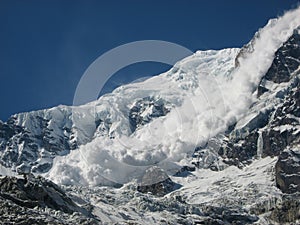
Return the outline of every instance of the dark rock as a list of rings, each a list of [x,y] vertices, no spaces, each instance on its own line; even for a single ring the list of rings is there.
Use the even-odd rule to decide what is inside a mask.
[[[258,220],[258,217],[254,215],[251,215],[243,209],[241,208],[237,208],[225,207],[205,206],[207,207],[203,207],[203,212],[205,216],[208,216],[212,219],[208,220],[212,222],[216,220],[216,224],[220,224],[220,221],[224,222],[224,224],[237,224],[235,225],[251,224]],[[206,224],[215,224],[213,223],[203,223]]]
[[[288,41],[284,43],[282,47],[281,47],[276,51],[274,60],[273,61],[271,66],[265,76],[265,79],[272,81],[276,83],[288,82],[289,81],[293,71],[294,71],[298,68],[300,64],[299,60],[300,56],[300,36],[297,30],[296,30],[292,36],[290,37]]]
[[[300,117],[300,100],[299,96],[300,94],[300,85],[297,81],[297,86],[293,89],[287,92],[284,102],[279,107],[278,106],[274,112],[273,120],[269,122],[269,128],[263,132],[263,145],[264,147],[263,152],[263,156],[277,156],[288,146],[298,141],[300,137],[300,132],[294,132],[298,130],[297,126],[300,125],[298,118]],[[281,130],[279,128],[284,125],[288,125],[289,129]]]
[[[239,166],[239,167],[252,162],[252,159],[256,157],[258,148],[258,141],[259,133],[262,133],[262,150],[261,157],[272,156],[278,156],[288,146],[292,145],[300,141],[300,132],[298,132],[300,113],[300,84],[297,70],[300,65],[300,35],[297,29],[294,33],[276,52],[272,64],[266,74],[262,78],[257,90],[258,97],[269,91],[265,86],[268,80],[275,83],[290,82],[289,86],[277,92],[275,98],[277,98],[276,103],[267,110],[259,112],[254,118],[241,128],[237,129],[235,128],[231,131],[225,133],[225,138],[222,145],[218,151],[219,155],[223,157],[226,164]],[[240,51],[239,57],[252,51],[252,47],[253,43],[250,43]],[[256,106],[255,104],[248,110],[253,113],[260,109],[251,109]],[[259,98],[258,102],[266,100],[262,98]],[[254,38],[252,42],[256,40]]]
[[[257,155],[257,144],[258,134],[256,130],[247,135],[241,143],[239,139],[232,139],[222,146],[220,147],[219,151],[219,155],[220,155],[225,159],[224,162],[230,165],[242,166],[243,164],[247,164],[251,163],[252,158]]]
[[[281,189],[282,192],[287,193],[291,193],[300,192],[300,154],[299,150],[293,150],[289,149],[291,150],[286,150],[280,154],[280,155],[275,167],[276,175],[276,182],[277,186]]]
[[[257,97],[259,97],[263,94],[269,91],[267,88],[260,85],[259,85],[257,89]]]
[[[129,115],[129,120],[131,128],[132,133],[133,132],[138,128],[150,122],[155,118],[162,117],[160,116],[164,116],[170,111],[167,106],[166,108],[166,103],[161,99],[155,99],[151,97],[145,97],[144,99],[138,100],[130,110]]]
[[[225,222],[218,219],[208,218],[203,220],[200,222],[195,224],[211,225],[223,225],[227,224]]]
[[[31,172],[35,173],[43,171],[49,171],[52,167],[52,163],[50,162],[46,162],[42,164],[38,164],[31,169]]]
[[[0,179],[0,195],[2,198],[10,200],[16,204],[22,206],[22,207],[33,208],[37,206],[42,208],[47,207],[57,210],[60,210],[67,213],[71,213],[82,210],[65,194],[65,193],[62,189],[52,182],[40,177],[36,178],[31,175],[25,175],[24,179],[15,177],[5,177]]]
[[[287,146],[293,142],[291,141],[295,139],[292,134],[291,136],[292,131],[285,131],[281,132],[276,130],[268,130],[263,132],[263,145],[264,147],[263,152],[263,156],[278,156],[285,148]]]
[[[173,182],[169,177],[161,168],[155,166],[150,168],[149,168],[145,173],[140,183],[137,188],[138,191],[143,193],[147,193],[149,192],[157,196],[163,196],[168,193],[176,189],[176,183]]]
[[[281,204],[277,205],[276,206],[274,210],[273,209],[269,217],[272,220],[280,224],[287,223],[292,224],[296,224],[295,222],[300,219],[300,198],[299,194],[296,194],[292,195],[284,195]]]
[[[193,166],[194,167],[188,166],[185,166],[181,167],[179,171],[176,172],[175,176],[186,176],[191,172],[193,172],[197,169]]]
[[[43,210],[36,208],[29,208],[21,206],[17,204],[12,201],[7,199],[0,196],[0,224],[11,225],[16,225],[14,224],[23,225],[35,224],[38,225],[65,225],[82,224],[86,225],[99,224],[99,222],[92,218],[89,218],[81,214],[73,215],[63,213],[52,210]]]
[[[109,117],[108,118],[102,119],[100,119],[95,122],[96,124],[96,132],[100,134],[102,136],[110,136],[111,138],[115,138],[109,133],[112,123]]]

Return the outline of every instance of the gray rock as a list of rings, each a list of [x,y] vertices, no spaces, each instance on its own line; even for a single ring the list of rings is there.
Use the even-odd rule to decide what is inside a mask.
[[[53,209],[62,211],[66,213],[71,213],[83,210],[75,204],[65,193],[62,189],[52,182],[40,177],[37,178],[30,174],[28,175],[24,175],[24,180],[23,178],[11,177],[6,176],[0,179],[0,196],[11,201],[20,206],[29,208],[40,207],[48,207]]]
[[[274,103],[268,110],[257,112],[256,116],[251,119],[248,123],[241,128],[235,128],[227,133],[222,145],[219,150],[219,155],[223,157],[226,164],[235,165],[241,167],[252,162],[257,155],[258,149],[258,142],[259,132],[262,132],[262,157],[271,156],[278,156],[287,147],[298,141],[300,137],[300,132],[296,132],[300,123],[300,82],[298,77],[300,74],[298,70],[300,63],[300,36],[297,30],[293,35],[277,50],[272,64],[268,71],[261,81],[257,91],[259,99],[257,103],[252,106],[248,111],[253,112],[260,110],[255,108],[260,102],[268,100],[260,97],[263,93],[271,91],[265,87],[266,81],[275,83],[290,82],[290,86],[276,93]],[[245,48],[238,57],[241,57],[249,51],[251,52],[251,42],[248,47],[243,47]],[[283,125],[289,125],[289,129],[281,130]]]
[[[300,217],[300,200],[299,202],[300,197],[298,193],[293,195],[284,195],[281,204],[277,205],[276,206],[272,211],[269,217],[272,220],[280,224],[286,223],[289,224],[296,224],[295,221],[299,221]]]
[[[293,71],[297,70],[300,64],[299,60],[300,56],[300,36],[297,30],[295,30],[294,33],[285,44],[276,51],[274,60],[273,61],[271,66],[265,76],[266,79],[272,81],[276,83],[288,82],[289,81]]]
[[[166,104],[163,99],[156,99],[152,97],[146,97],[134,103],[134,106],[130,109],[129,116],[129,120],[131,128],[132,133],[133,132],[140,127],[150,122],[155,118],[162,117],[160,116],[165,116],[170,110],[166,105]]]
[[[275,167],[276,173],[276,183],[279,188],[285,193],[291,193],[300,192],[300,153],[299,149],[288,149],[281,153]]]
[[[243,209],[241,208],[233,208],[234,206],[223,207],[207,206],[203,208],[203,214],[211,218],[204,223],[205,224],[237,224],[235,225],[251,224],[258,220],[258,217],[250,214]]]
[[[173,182],[166,173],[161,168],[154,166],[146,170],[144,175],[137,188],[138,191],[144,193],[151,193],[154,195],[159,196],[163,196],[168,193],[176,189],[176,183]]]

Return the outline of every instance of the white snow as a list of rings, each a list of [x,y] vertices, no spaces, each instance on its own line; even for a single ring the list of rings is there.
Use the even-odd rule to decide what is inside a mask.
[[[249,208],[254,204],[264,201],[270,197],[278,196],[279,198],[281,192],[276,187],[274,179],[273,171],[277,158],[266,157],[262,159],[254,161],[251,165],[241,169],[234,166],[230,166],[222,171],[213,171],[206,169],[199,170],[193,173],[194,176],[190,176],[182,178],[172,177],[172,179],[184,186],[177,191],[182,195],[187,196],[186,200],[190,204],[205,204],[209,203],[214,205],[219,206],[223,203],[230,204],[234,202],[236,203],[240,201],[244,206]],[[172,195],[176,195],[176,191],[170,194]]]
[[[136,174],[142,174],[149,165],[160,163],[160,166],[169,167],[174,162],[179,162],[192,154],[196,145],[203,143],[209,138],[226,127],[221,117],[225,111],[219,82],[217,78],[226,78],[234,68],[234,62],[238,49],[227,49],[218,51],[198,52],[178,63],[168,72],[140,83],[135,83],[123,86],[117,89],[112,93],[102,97],[97,101],[90,104],[73,108],[77,117],[74,121],[75,127],[83,127],[83,123],[94,121],[90,118],[81,118],[85,111],[89,111],[89,115],[94,115],[91,111],[95,110],[96,117],[104,120],[108,118],[113,121],[109,132],[114,134],[115,140],[106,136],[94,135],[94,140],[79,148],[80,152],[74,150],[70,155],[55,160],[55,166],[50,173],[50,177],[59,183],[67,183],[71,180],[80,183],[96,185],[106,183],[106,179],[121,183],[125,183]],[[150,123],[138,129],[135,133],[131,133],[128,119],[129,107],[137,100],[148,96],[159,98],[174,106],[167,116],[155,119]],[[74,173],[75,178],[71,177],[57,176],[55,174],[73,174],[64,170],[68,168],[71,170],[75,167],[80,173]],[[224,61],[224,65],[219,63]]]
[[[288,124],[284,125],[282,125],[274,128],[275,131],[280,131],[280,133],[281,133],[285,131],[293,130],[295,127],[295,126]]]
[[[255,99],[253,94],[261,78],[270,67],[276,51],[291,35],[294,29],[300,25],[300,8],[288,12],[283,16],[275,20],[271,20],[259,33],[253,43],[253,52],[239,59],[239,67],[235,68],[235,58],[239,50],[233,49],[199,51],[177,63],[170,71],[142,82],[122,86],[110,94],[103,96],[99,100],[83,106],[73,107],[73,127],[85,137],[91,137],[95,131],[94,119],[105,119],[109,118],[112,123],[109,132],[115,139],[104,136],[95,135],[91,142],[81,146],[78,151],[72,151],[68,156],[56,158],[53,169],[46,175],[58,183],[69,184],[84,184],[93,185],[110,184],[111,182],[126,183],[139,176],[151,165],[159,165],[168,171],[174,168],[174,163],[180,164],[190,157],[196,146],[203,145],[212,137],[226,130],[228,126],[244,116]],[[131,134],[128,117],[129,107],[135,101],[149,96],[163,99],[174,107],[165,117],[158,118]],[[80,134],[76,137],[80,139]]]
[[[262,155],[263,149],[263,139],[262,130],[259,130],[258,133],[259,134],[257,142],[257,153],[258,159],[260,159]]]
[[[0,176],[15,176],[18,175],[9,168],[5,167],[0,164]]]
[[[134,183],[130,182],[121,188],[101,187],[95,187],[91,188],[74,186],[68,188],[76,195],[81,197],[83,202],[90,202],[93,206],[93,214],[99,218],[105,224],[136,222],[139,224],[165,224],[161,221],[167,220],[170,224],[178,224],[179,218],[182,218],[182,212],[188,212],[188,216],[191,220],[191,224],[196,221],[202,221],[203,217],[202,208],[211,206],[229,208],[233,206],[247,210],[264,208],[268,210],[275,205],[274,201],[280,201],[282,193],[276,187],[274,179],[274,168],[277,158],[272,158],[268,157],[263,159],[254,161],[253,164],[242,169],[232,166],[227,168],[223,171],[215,172],[208,169],[201,169],[196,171],[185,177],[170,177],[183,187],[176,190],[163,197],[156,197],[150,194],[144,194],[137,192]],[[270,224],[268,223],[257,223],[260,224]]]

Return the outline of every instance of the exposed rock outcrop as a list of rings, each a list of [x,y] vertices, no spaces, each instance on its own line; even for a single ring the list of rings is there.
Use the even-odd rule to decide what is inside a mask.
[[[176,183],[174,183],[166,173],[161,168],[154,166],[145,171],[145,173],[142,179],[137,188],[137,190],[143,193],[147,193],[149,192],[157,196],[163,196],[168,193],[172,191],[176,188]]]
[[[99,222],[95,220],[88,209],[78,206],[65,192],[65,191],[52,182],[40,177],[35,177],[31,174],[24,175],[24,178],[7,176],[3,177],[0,176],[0,215],[1,220],[0,223],[9,224],[74,224],[75,220],[79,224],[99,224]]]
[[[300,192],[300,148],[295,148],[297,149],[288,149],[282,152],[279,157],[278,161],[275,168],[276,170],[276,183],[279,188],[285,193],[291,193]]]
[[[133,107],[131,107],[129,114],[129,120],[132,132],[133,132],[140,127],[150,122],[154,119],[163,116],[165,116],[170,110],[166,105],[166,104],[163,99],[156,99],[152,97],[146,97],[144,98],[139,100],[134,103]]]
[[[51,208],[55,210],[59,210],[68,213],[72,213],[81,210],[65,193],[62,189],[52,182],[40,177],[37,178],[30,174],[25,176],[24,174],[25,178],[11,177],[6,176],[0,179],[0,196],[13,202],[20,206],[29,208],[40,207],[47,207]]]
[[[300,135],[299,128],[300,122],[300,78],[299,80],[300,73],[299,69],[300,63],[300,38],[299,29],[294,31],[293,35],[276,51],[274,59],[271,66],[266,74],[262,79],[257,90],[258,99],[249,110],[249,114],[236,124],[232,131],[228,132],[224,141],[219,150],[219,153],[227,164],[241,166],[251,163],[255,157],[278,156],[288,146],[298,142]]]
[[[271,220],[276,222],[280,224],[299,224],[293,222],[298,221],[300,220],[300,200],[299,202],[300,197],[299,194],[294,194],[292,195],[284,195],[281,203],[277,205],[276,206],[269,216]]]

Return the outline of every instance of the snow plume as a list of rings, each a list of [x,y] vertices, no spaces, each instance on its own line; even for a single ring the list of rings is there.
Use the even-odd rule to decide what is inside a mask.
[[[250,44],[252,49],[250,53],[246,52],[244,58],[243,56],[239,57],[239,66],[233,73],[231,82],[228,82],[228,86],[225,90],[233,90],[224,92],[225,99],[230,99],[229,105],[232,105],[231,112],[228,116],[236,117],[237,119],[241,117],[245,111],[253,101],[253,98],[252,94],[257,87],[262,77],[267,71],[271,65],[276,51],[293,33],[300,25],[300,6],[296,9],[289,11],[279,18],[270,20],[266,26],[258,31]]]
[[[276,20],[272,20],[262,29],[258,32],[251,44],[251,51],[239,57],[239,66],[235,68],[235,59],[239,49],[226,49],[218,51],[200,51],[176,64],[170,71],[142,82],[126,85],[117,89],[111,94],[104,96],[94,103],[98,107],[97,114],[105,114],[104,110],[109,111],[109,117],[112,124],[109,132],[114,134],[114,138],[99,135],[95,135],[93,141],[83,146],[64,157],[55,158],[53,169],[46,175],[58,183],[67,184],[96,185],[111,185],[115,183],[126,183],[136,179],[140,180],[146,169],[156,164],[173,175],[180,165],[187,163],[196,146],[203,146],[212,137],[226,130],[229,125],[238,120],[246,113],[251,104],[255,100],[254,93],[262,76],[266,73],[272,62],[276,51],[292,34],[295,28],[300,25],[300,8],[288,12]],[[149,95],[155,98],[160,98],[172,106],[172,110],[165,116],[157,118],[148,124],[142,126],[134,132],[130,133],[128,117],[130,106],[133,102]],[[160,181],[154,179],[153,183]]]
[[[177,163],[184,164],[187,157],[191,156],[198,145],[204,145],[207,140],[216,133],[220,132],[226,128],[221,117],[226,113],[218,78],[228,77],[234,68],[234,61],[239,49],[226,49],[218,51],[200,51],[179,62],[168,72],[139,83],[135,83],[123,86],[117,89],[111,94],[102,97],[94,103],[97,113],[104,122],[103,114],[112,122],[109,132],[114,138],[95,133],[94,139],[89,143],[80,147],[79,151],[75,150],[65,157],[56,158],[53,167],[47,176],[59,183],[68,184],[97,185],[101,184],[110,185],[117,183],[127,183],[134,179],[141,179],[146,170],[153,165],[159,166],[170,174],[176,173],[180,167]],[[154,119],[149,123],[138,128],[135,132],[131,133],[128,119],[129,111],[136,100],[141,100],[148,96],[155,99],[162,99],[171,109],[167,115]],[[77,126],[88,127],[83,123],[92,122],[88,120],[90,112],[88,104],[77,108],[78,117],[87,119],[78,120]],[[148,108],[143,114],[152,110]],[[153,183],[160,181],[154,179]]]

